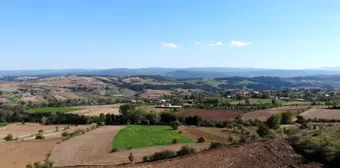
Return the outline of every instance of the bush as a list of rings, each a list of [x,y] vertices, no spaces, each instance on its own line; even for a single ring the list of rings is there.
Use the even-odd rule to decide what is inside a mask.
[[[143,162],[146,162],[150,161],[150,156],[144,156],[143,158]]]
[[[45,132],[41,129],[37,131],[39,132],[37,133],[41,133]]]
[[[186,146],[182,146],[182,148],[178,151],[177,152],[177,156],[182,156],[194,153],[197,151],[193,148],[188,147],[190,146],[184,145]]]
[[[265,125],[260,125],[258,128],[257,133],[258,133],[260,137],[265,137],[263,136],[269,135],[270,131],[269,133],[269,128]]]
[[[113,153],[118,151],[118,149],[116,148],[114,148],[110,150],[110,153]]]
[[[202,143],[206,141],[207,140],[203,137],[201,137],[197,139],[197,141],[198,143]]]
[[[13,139],[13,135],[9,133],[6,137],[2,138],[6,141],[12,141]]]
[[[160,160],[167,159],[171,158],[176,157],[176,152],[168,150],[164,150],[166,151],[158,152],[154,153],[154,154],[148,157],[149,161],[155,161]],[[144,158],[143,159],[144,161]]]
[[[128,147],[127,150],[129,150],[133,149],[133,147]]]
[[[128,157],[129,160],[132,164],[134,161],[134,157],[132,153],[130,153]]]
[[[45,137],[43,135],[39,134],[37,135],[36,135],[35,139],[45,139]]]
[[[219,147],[223,146],[223,144],[219,142],[212,142],[211,144],[210,142],[209,149],[219,148]]]
[[[170,126],[173,128],[171,129],[177,130],[180,125],[181,125],[179,121],[177,120],[173,122],[172,122]]]
[[[177,132],[180,134],[183,132],[181,131]]]
[[[172,144],[178,144],[178,139],[176,137],[174,140],[173,138]]]
[[[282,115],[280,114],[275,114],[273,115],[269,118],[268,118],[266,122],[268,127],[272,129],[279,129],[281,125]]]
[[[70,134],[66,131],[64,131],[61,136],[64,137],[68,137],[69,135]]]

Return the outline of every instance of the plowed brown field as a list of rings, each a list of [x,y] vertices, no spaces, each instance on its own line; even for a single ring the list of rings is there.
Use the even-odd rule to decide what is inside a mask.
[[[305,163],[301,155],[296,154],[290,145],[283,141],[271,140],[267,140],[268,141],[250,143],[244,144],[238,147],[228,147],[209,150],[189,156],[162,161],[147,163],[134,164],[117,166],[78,166],[73,168],[110,168],[119,167],[142,168],[321,168],[322,165],[315,163]]]
[[[316,118],[319,119],[336,120],[340,120],[340,110],[338,109],[311,109],[301,114],[303,116],[308,119],[312,119]]]
[[[31,163],[39,161],[43,161],[46,157],[46,156],[50,151],[56,144],[56,143],[61,140],[58,138],[53,139],[36,140],[28,141],[20,141],[4,142],[0,142],[0,167],[3,168],[23,168],[29,163]]]
[[[223,110],[205,109],[186,109],[182,112],[177,113],[178,116],[192,116],[196,115],[200,116],[204,119],[209,120],[231,120],[243,113],[239,111]]]
[[[250,119],[254,120],[257,119],[263,121],[267,120],[270,117],[274,114],[283,113],[288,111],[293,112],[293,113],[298,111],[302,109],[308,107],[306,106],[284,106],[282,107],[274,108],[263,110],[256,111],[252,112],[249,112],[242,115],[242,119],[246,120]]]

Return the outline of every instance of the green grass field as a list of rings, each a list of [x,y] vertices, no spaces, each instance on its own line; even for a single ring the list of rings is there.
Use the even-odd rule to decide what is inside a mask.
[[[8,100],[13,103],[17,103],[24,100],[20,99],[22,98],[13,97],[11,98],[8,99]]]
[[[36,108],[26,109],[25,112],[34,113],[52,113],[61,112],[61,113],[74,111],[81,110],[81,108],[65,107],[48,107],[44,108]]]
[[[112,143],[112,149],[125,150],[123,149],[132,148],[140,148],[154,146],[168,145],[171,144],[173,139],[178,139],[178,143],[188,143],[193,142],[192,140],[185,137],[181,134],[179,134],[177,130],[173,130],[170,126],[151,126],[135,125],[131,125],[126,128],[122,129],[115,137]]]
[[[268,99],[252,98],[250,98],[249,101],[251,104],[263,104],[272,103],[272,99],[268,98]],[[234,104],[243,103],[244,105],[245,101],[246,100],[243,100],[239,101],[233,101],[230,103]],[[277,102],[281,102],[280,100],[276,100]]]
[[[0,122],[0,127],[2,127],[11,123],[6,122]]]

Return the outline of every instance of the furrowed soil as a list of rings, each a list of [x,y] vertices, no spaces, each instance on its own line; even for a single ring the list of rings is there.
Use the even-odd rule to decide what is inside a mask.
[[[60,138],[55,138],[53,139],[36,140],[28,141],[20,141],[4,142],[0,142],[0,167],[3,168],[24,168],[28,163],[41,162],[46,158],[46,156],[56,144],[56,143],[61,141]]]
[[[311,109],[301,114],[303,116],[308,119],[315,119],[313,118],[321,119],[336,120],[340,120],[340,109],[322,109],[314,108],[316,109]]]
[[[193,116],[197,115],[202,117],[203,119],[210,120],[231,120],[243,113],[239,111],[223,110],[205,109],[186,109],[182,112],[180,112],[175,115],[186,117],[184,116]]]
[[[116,166],[77,166],[73,168],[111,168],[118,167],[141,168],[192,168],[196,167],[209,168],[275,168],[321,168],[322,165],[315,163],[305,163],[303,157],[295,153],[291,146],[284,141],[274,140],[268,140],[266,141],[249,143],[238,146],[230,147],[226,147],[215,149],[203,151],[203,152],[187,156],[161,161],[146,163],[131,164]]]
[[[308,106],[282,106],[284,107],[280,107],[268,109],[251,112],[246,113],[242,115],[242,119],[244,120],[248,120],[250,119],[254,120],[257,119],[263,121],[267,120],[270,117],[274,114],[284,113],[285,112],[289,111],[294,113],[298,111],[307,107]]]
[[[78,106],[74,108],[80,108],[84,110],[74,111],[72,113],[88,116],[98,116],[102,113],[107,114],[112,114],[119,115],[119,108],[121,104],[117,104],[113,105],[107,105],[89,106]]]
[[[184,145],[182,144],[163,146],[159,146],[144,148],[127,150],[110,153],[109,152],[111,148],[111,143],[115,135],[120,129],[125,128],[122,126],[106,126],[91,131],[83,135],[72,138],[55,146],[52,151],[52,154],[50,158],[55,164],[55,166],[85,165],[115,165],[129,163],[128,156],[132,151],[133,155],[134,153],[135,161],[141,162],[144,156],[153,154],[167,149],[177,151]],[[208,143],[194,144],[188,144],[188,145],[198,150],[202,150],[208,148],[209,144]]]
[[[111,148],[111,144],[112,140],[115,135],[120,129],[125,128],[122,126],[104,126],[88,132],[83,135],[74,137],[55,146],[52,151],[52,154],[50,158],[55,164],[57,166],[75,165],[90,164],[94,164],[100,161],[98,160],[104,158],[108,155]]]
[[[18,123],[15,123],[11,124],[6,125],[8,126],[0,127],[0,139],[4,138],[5,137],[9,134],[11,134],[15,137],[29,136],[27,135],[38,133],[38,132],[40,129],[44,131],[43,132],[56,130],[56,126],[58,126],[58,128],[63,128],[68,126],[66,125],[46,125],[46,126],[36,123],[24,123],[26,124]]]

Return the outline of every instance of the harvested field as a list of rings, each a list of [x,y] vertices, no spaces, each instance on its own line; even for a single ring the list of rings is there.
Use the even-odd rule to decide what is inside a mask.
[[[75,137],[56,145],[52,150],[52,154],[50,158],[57,166],[75,165],[90,164],[94,164],[102,158],[108,156],[111,146],[112,139],[115,135],[123,126],[105,126],[91,131],[83,135]]]
[[[146,98],[154,98],[166,95],[170,95],[172,94],[171,91],[163,90],[159,90],[147,89],[147,91],[145,93],[141,94],[141,97]]]
[[[0,103],[8,103],[10,101],[6,98],[0,98]]]
[[[77,99],[84,99],[86,98],[77,95],[71,92],[61,92],[57,94],[62,97],[70,100]]]
[[[29,163],[31,163],[39,161],[43,161],[46,157],[46,156],[51,150],[60,140],[59,138],[56,138],[52,139],[37,140],[31,141],[20,141],[4,142],[0,142],[0,167],[3,168],[23,168]]]
[[[169,160],[146,163],[132,164],[117,166],[77,166],[73,168],[112,168],[116,167],[139,168],[174,168],[172,167],[181,168],[202,167],[207,168],[247,168],[251,167],[256,168],[320,168],[324,166],[317,163],[309,163],[304,160],[302,156],[296,153],[295,152],[290,145],[283,141],[273,140],[268,140],[266,141],[249,143],[238,146],[232,147],[227,147],[209,150],[199,153],[183,157],[170,159]]]
[[[121,104],[117,104],[113,105],[107,105],[89,106],[77,106],[74,108],[80,108],[84,110],[73,111],[72,113],[81,114],[81,115],[90,116],[98,116],[102,113],[107,114],[112,114],[119,115],[119,108]]]
[[[12,134],[15,137],[21,137],[30,135],[36,133],[41,129],[45,132],[48,131],[56,130],[56,126],[60,127],[58,128],[63,128],[68,126],[66,125],[48,125],[44,126],[40,124],[32,123],[20,124],[22,123],[14,123],[3,127],[0,127],[0,139],[2,139],[8,135],[8,134]]]
[[[263,110],[256,111],[252,112],[249,112],[242,115],[242,119],[245,120],[251,119],[253,120],[257,119],[263,121],[267,120],[268,118],[274,114],[283,113],[289,111],[294,113],[307,107],[308,106],[284,106],[282,107],[274,108]]]
[[[312,119],[316,118],[319,119],[336,120],[340,120],[340,109],[322,109],[314,108],[316,109],[311,109],[301,114],[303,116],[308,119]]]
[[[22,100],[26,102],[30,102],[28,101],[35,102],[46,102],[46,100],[41,97],[33,96],[29,97],[23,97]]]
[[[243,113],[239,111],[223,110],[205,109],[185,109],[183,112],[175,113],[179,116],[184,116],[182,117],[188,116],[192,116],[196,115],[200,116],[204,119],[209,120],[231,120],[238,116],[242,114]]]

